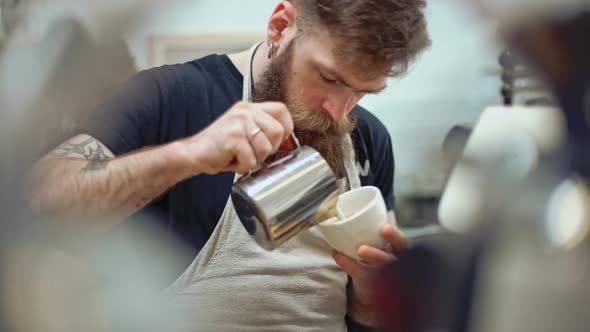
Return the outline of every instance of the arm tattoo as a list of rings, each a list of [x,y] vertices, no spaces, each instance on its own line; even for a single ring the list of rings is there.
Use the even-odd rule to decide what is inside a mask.
[[[100,143],[97,142],[97,149],[88,148],[88,153],[83,155],[87,158],[85,159],[92,160],[81,170],[83,173],[88,172],[100,170],[106,168],[108,160],[110,159],[105,153]]]
[[[87,172],[99,170],[106,168],[107,162],[110,158],[106,155],[102,146],[96,139],[89,137],[89,138],[80,143],[66,142],[61,145],[50,154],[52,156],[61,158],[73,155],[82,155],[85,159],[91,161],[80,171]],[[96,149],[92,147],[96,145]]]
[[[64,143],[57,148],[50,154],[55,157],[66,157],[75,154],[84,156],[87,160],[100,161],[104,161],[110,158],[105,154],[103,149],[100,143],[95,139],[91,137],[82,142],[78,143],[74,143],[69,141]],[[95,143],[97,149],[92,149],[91,143]]]
[[[82,168],[81,172],[83,173],[101,170],[106,168],[107,166],[107,162],[109,161],[90,161],[86,166]]]

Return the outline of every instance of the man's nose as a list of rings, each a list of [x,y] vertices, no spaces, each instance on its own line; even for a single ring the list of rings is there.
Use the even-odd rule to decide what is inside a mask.
[[[356,99],[353,95],[349,95],[338,98],[339,97],[329,97],[324,100],[322,104],[322,108],[328,113],[333,120],[337,121],[341,121],[346,115],[354,105]]]

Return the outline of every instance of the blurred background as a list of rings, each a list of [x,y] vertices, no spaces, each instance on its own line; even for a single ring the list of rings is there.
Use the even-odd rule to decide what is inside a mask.
[[[407,258],[391,269],[384,279],[384,317],[396,317],[394,322],[384,318],[384,330],[391,328],[419,331],[587,331],[590,324],[589,257],[586,238],[589,218],[586,115],[590,106],[588,79],[590,33],[587,1],[491,1],[444,0],[428,2],[427,16],[432,45],[403,78],[391,79],[387,90],[360,102],[384,123],[392,138],[396,163],[395,177],[396,213],[401,226],[413,228],[442,224],[449,234],[418,240]],[[264,38],[266,22],[278,1],[204,0],[135,1],[0,0],[0,131],[2,216],[0,274],[0,331],[68,331],[157,329],[163,321],[172,319],[158,308],[157,281],[175,254],[161,252],[163,265],[155,266],[119,258],[126,248],[92,251],[92,239],[64,234],[28,216],[19,192],[18,178],[32,159],[67,138],[77,122],[84,120],[97,104],[133,73],[150,67],[187,61],[212,53],[228,53],[244,49]],[[137,273],[151,276],[137,281]],[[147,240],[155,236],[142,229]]]

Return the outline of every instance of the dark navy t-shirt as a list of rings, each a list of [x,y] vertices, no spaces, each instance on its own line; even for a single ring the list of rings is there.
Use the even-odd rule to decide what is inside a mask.
[[[108,147],[116,156],[147,146],[159,145],[192,135],[202,130],[242,97],[242,75],[226,55],[211,55],[188,63],[161,67],[142,71],[125,84],[119,92],[99,108],[79,131],[91,135]],[[229,197],[234,173],[224,173],[216,175],[199,175],[179,183],[122,225],[143,222],[148,219],[157,225],[159,232],[185,243],[189,249],[185,264],[181,264],[186,268],[211,236]],[[393,185],[394,161],[390,136],[380,121],[366,110],[358,106],[352,111],[356,113],[358,125],[353,134],[360,177],[362,185],[373,185],[379,187],[389,210],[394,208]],[[151,218],[136,218],[147,215]]]

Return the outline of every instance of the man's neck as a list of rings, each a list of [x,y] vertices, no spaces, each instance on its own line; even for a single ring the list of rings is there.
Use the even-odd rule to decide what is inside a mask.
[[[269,46],[266,42],[263,42],[258,48],[255,53],[252,65],[252,73],[253,77],[254,85],[256,85],[269,62],[268,56]],[[249,52],[247,50],[239,53],[229,54],[228,56],[234,65],[240,72],[243,75],[245,75],[246,69],[250,64],[248,62],[248,56]]]

